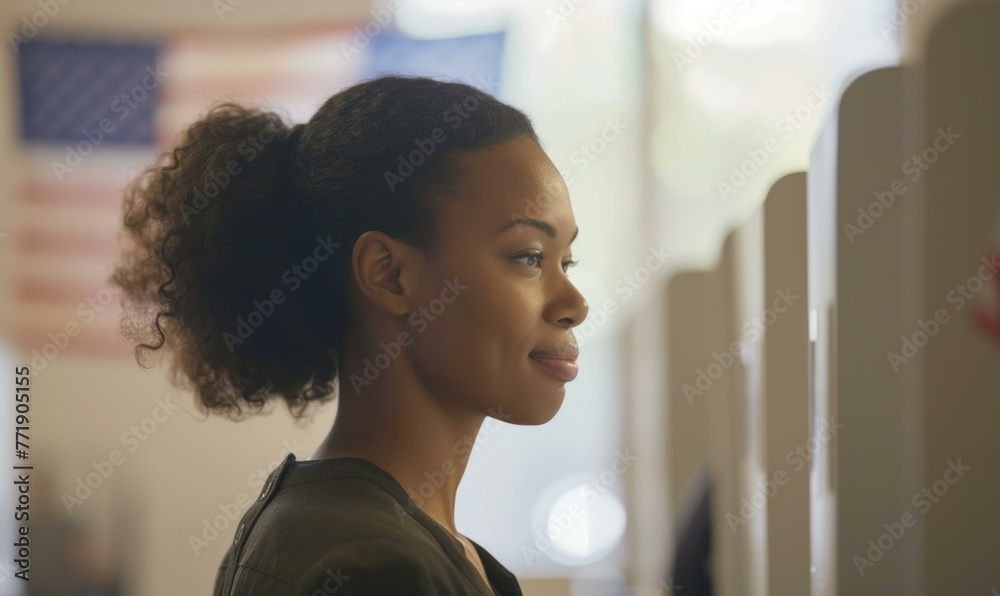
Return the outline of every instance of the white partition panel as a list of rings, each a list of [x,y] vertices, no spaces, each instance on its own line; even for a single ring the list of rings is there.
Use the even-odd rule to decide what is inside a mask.
[[[812,417],[817,450],[813,458],[812,498],[813,596],[840,594],[875,595],[912,593],[913,584],[906,576],[918,542],[913,540],[884,557],[873,551],[868,562],[868,541],[879,537],[885,523],[903,513],[912,476],[907,474],[907,454],[914,442],[908,430],[902,378],[886,365],[886,350],[904,329],[901,305],[904,301],[902,266],[904,202],[918,195],[919,189],[906,175],[903,141],[902,71],[896,67],[863,74],[846,89],[818,141],[811,159],[809,178],[809,281],[812,349]],[[828,429],[825,434],[816,434],[821,425]]]
[[[670,281],[668,313],[670,323],[669,356],[671,478],[689,483],[696,476],[700,462],[706,458],[713,478],[712,507],[712,549],[711,576],[715,593],[724,596],[741,596],[766,593],[762,574],[753,575],[755,556],[763,560],[764,548],[752,549],[754,539],[761,540],[766,517],[766,503],[760,509],[746,505],[752,496],[748,489],[753,480],[754,456],[748,449],[748,421],[747,394],[754,385],[754,355],[760,332],[749,333],[744,324],[748,319],[753,282],[744,271],[759,272],[760,250],[752,251],[753,242],[760,244],[761,218],[757,217],[756,222],[730,234],[723,246],[716,267],[709,271],[680,273]],[[687,502],[687,495],[679,485],[671,491],[676,501]]]
[[[719,293],[718,273],[714,271],[683,271],[673,276],[667,284],[667,318],[669,322],[667,344],[668,414],[667,433],[670,486],[670,500],[679,514],[695,495],[689,493],[696,483],[703,466],[710,463],[710,402],[697,388],[699,372],[712,362],[710,354],[726,341],[726,331],[720,323],[719,312],[724,308],[725,300]]]
[[[708,428],[708,458],[713,477],[712,520],[712,576],[714,591],[722,596],[766,595],[766,503],[751,504],[754,481],[764,476],[759,432],[760,420],[760,330],[753,329],[754,311],[759,309],[762,280],[762,217],[759,212],[749,223],[727,235],[715,269],[701,275],[688,273],[672,282],[672,294],[687,302],[694,290],[706,290],[702,304],[687,312],[671,309],[672,321],[683,317],[688,323],[673,322],[675,333],[700,334],[700,339],[687,340],[679,335],[674,339],[671,358],[672,376],[685,375],[671,384],[679,387],[680,400],[672,399],[671,406],[683,400],[691,408],[704,408],[690,412],[689,419],[696,420],[703,416]],[[690,429],[683,429],[673,443],[690,442]],[[691,469],[692,461],[681,464]]]
[[[697,468],[697,453],[706,448],[714,476],[713,523],[713,577],[717,593],[759,596],[808,594],[810,578],[809,505],[809,434],[808,383],[808,310],[806,268],[806,176],[799,172],[778,180],[761,208],[726,237],[717,267],[709,272],[684,272],[671,281],[669,316],[672,322],[670,348],[672,463],[674,472],[690,478]],[[707,444],[698,439],[697,432],[704,426],[709,432]]]
[[[711,383],[705,368],[713,362],[711,354],[727,344],[728,330],[719,314],[728,310],[729,298],[722,293],[722,277],[719,269],[678,272],[667,283],[667,369],[666,374],[668,398],[666,434],[669,487],[676,538],[693,528],[705,485],[713,486],[710,503],[717,503],[719,498],[718,451],[714,446],[712,413],[719,411],[714,402],[725,399],[721,385]],[[697,573],[689,569],[682,572],[672,568],[669,587],[679,586],[679,591],[696,589],[685,584],[684,576]],[[672,563],[689,564],[701,555],[696,552],[680,553],[672,552]],[[706,572],[716,587],[720,585],[719,573]],[[696,542],[688,539],[679,546],[697,550]],[[711,552],[718,553],[719,545],[709,537]],[[717,553],[712,562],[718,568],[720,558]],[[717,523],[717,518],[710,516],[710,524]]]
[[[906,329],[905,308],[909,284],[902,271],[912,259],[903,253],[915,241],[903,235],[905,208],[920,197],[920,178],[914,177],[903,149],[904,106],[903,70],[894,68],[876,71],[859,78],[846,90],[840,105],[840,142],[837,186],[838,296],[836,407],[840,424],[844,425],[836,454],[837,502],[837,546],[838,594],[912,593],[917,587],[913,564],[918,558],[919,539],[907,541],[881,555],[871,547],[885,530],[883,524],[896,520],[910,506],[906,499],[917,479],[911,464],[918,441],[910,422],[919,408],[918,395],[904,387],[901,376],[887,362],[886,351]]]
[[[763,287],[761,319],[765,330],[763,337],[763,453],[764,475],[755,486],[754,495],[764,494],[767,502],[767,588],[765,593],[771,596],[804,596],[810,591],[809,482],[810,437],[808,390],[808,316],[806,174],[801,172],[785,176],[775,183],[763,205]]]
[[[763,247],[764,223],[763,208],[758,208],[746,222],[733,232],[733,240],[726,248],[731,250],[733,305],[732,335],[740,344],[738,356],[734,359],[731,388],[731,427],[733,434],[732,455],[737,464],[737,487],[739,508],[732,511],[728,526],[735,532],[737,553],[737,569],[743,594],[750,596],[764,596],[766,592],[767,494],[761,494],[758,488],[765,478],[763,455],[763,336],[766,331],[764,299],[764,270]]]
[[[731,387],[739,373],[735,361],[727,370],[710,353],[706,353],[706,365],[698,371],[696,378],[706,389],[703,396],[710,408],[710,442],[711,464],[715,478],[712,508],[712,569],[713,587],[720,596],[738,596],[744,593],[745,580],[739,545],[740,534],[732,531],[728,517],[739,509],[739,458],[741,439],[740,415],[736,409],[737,402]],[[722,301],[716,316],[722,330],[722,341],[717,351],[727,350],[737,338],[733,332],[733,252],[734,238],[732,232],[724,243],[717,266],[714,270],[718,294]]]
[[[921,152],[925,182],[925,210],[920,227],[924,236],[920,320],[909,320],[906,334],[890,347],[910,362],[899,364],[911,375],[918,375],[924,390],[923,480],[911,507],[924,531],[924,594],[1000,594],[1000,330],[1000,161],[1000,3],[968,3],[949,13],[933,26],[924,54],[926,95]],[[915,350],[917,357],[910,359],[906,352]]]

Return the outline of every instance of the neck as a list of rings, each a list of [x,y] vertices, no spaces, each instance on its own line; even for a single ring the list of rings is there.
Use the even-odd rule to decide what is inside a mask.
[[[410,368],[403,357],[394,362],[372,381],[366,379],[357,365],[342,369],[337,414],[332,430],[311,458],[318,459],[345,456],[358,457],[372,462],[393,476],[422,510],[434,520],[454,534],[458,534],[454,519],[456,493],[485,415],[467,411],[460,414],[444,410],[439,402],[423,391],[408,372]]]

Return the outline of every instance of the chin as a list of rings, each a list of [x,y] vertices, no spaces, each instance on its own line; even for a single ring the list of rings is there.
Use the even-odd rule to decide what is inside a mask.
[[[514,406],[504,406],[503,411],[511,415],[502,420],[507,423],[526,426],[533,426],[545,424],[554,418],[560,409],[565,398],[565,389],[561,388],[553,392],[551,388],[544,392],[523,392],[520,397],[528,396],[527,400]]]

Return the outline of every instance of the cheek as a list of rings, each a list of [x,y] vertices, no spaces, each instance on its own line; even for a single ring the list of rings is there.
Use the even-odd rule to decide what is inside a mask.
[[[552,418],[559,409],[563,396],[563,389],[552,381],[529,360],[528,353],[544,338],[542,310],[544,303],[532,290],[530,282],[519,284],[515,281],[477,285],[471,279],[467,289],[451,303],[428,303],[425,316],[418,311],[410,328],[414,338],[412,358],[420,376],[435,395],[448,396],[466,405],[475,404],[483,411],[502,411],[506,420],[529,424],[540,424]]]
[[[487,343],[502,344],[506,349],[517,348],[519,343],[527,345],[532,338],[538,318],[536,302],[526,290],[527,284],[520,288],[514,281],[507,283],[484,285],[481,291],[474,292],[472,287],[462,303],[456,305],[458,313],[455,323],[466,328],[456,331],[461,334],[474,335]]]
[[[536,302],[514,283],[501,283],[481,278],[470,278],[468,282],[460,282],[463,287],[450,303],[446,300],[453,298],[450,293],[428,302],[424,311],[418,311],[411,318],[411,333],[426,364],[435,368],[452,367],[451,374],[457,374],[453,367],[473,367],[484,373],[483,367],[508,367],[534,346],[538,316]]]
[[[460,358],[463,352],[478,352],[499,340],[505,330],[511,330],[510,312],[504,309],[504,300],[495,292],[479,291],[470,283],[468,289],[449,304],[444,304],[441,314],[432,322],[427,322],[426,334],[433,338],[434,343],[451,349],[453,354]]]

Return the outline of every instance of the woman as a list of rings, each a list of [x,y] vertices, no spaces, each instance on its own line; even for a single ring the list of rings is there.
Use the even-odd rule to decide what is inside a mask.
[[[166,344],[172,354],[171,379],[193,389],[200,408],[239,420],[277,398],[299,419],[314,405],[339,397],[336,421],[310,460],[297,462],[292,454],[270,475],[259,498],[247,509],[217,575],[216,595],[418,594],[521,594],[516,578],[478,544],[459,533],[454,521],[455,497],[473,441],[487,415],[519,425],[540,425],[554,417],[576,372],[573,328],[587,318],[588,305],[566,275],[577,230],[566,187],[523,113],[470,86],[415,77],[384,76],[350,87],[329,98],[307,123],[287,127],[276,114],[227,103],[216,106],[188,129],[182,143],[139,177],[125,193],[125,231],[132,242],[111,278],[123,291],[123,333],[136,342],[138,362]]]

